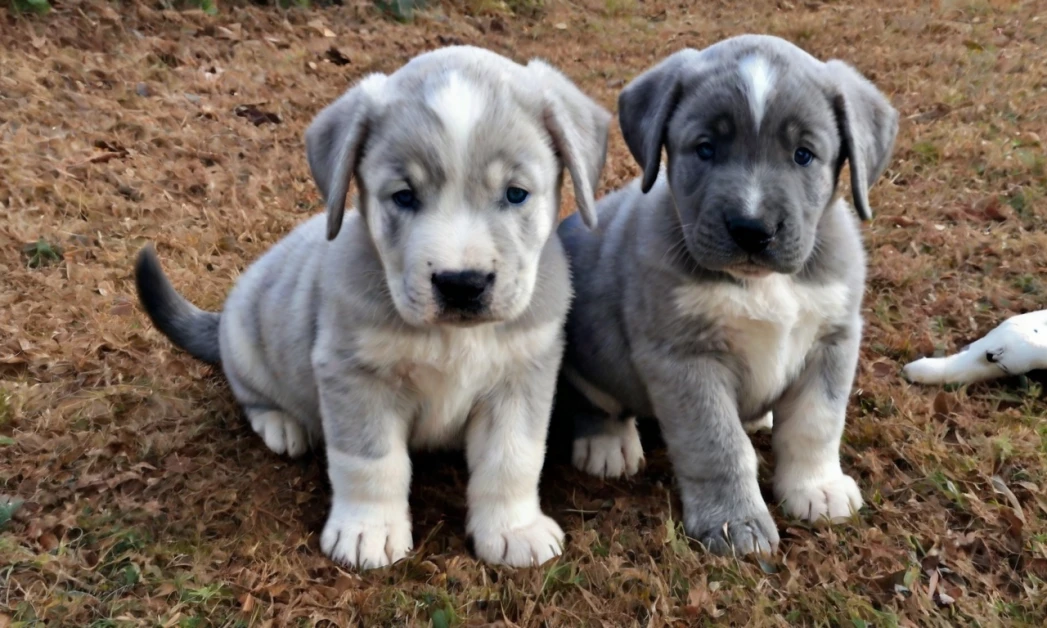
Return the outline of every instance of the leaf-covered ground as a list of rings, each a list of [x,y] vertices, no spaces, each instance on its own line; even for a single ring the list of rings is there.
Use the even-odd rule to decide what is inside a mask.
[[[1047,148],[1047,10],[1040,1],[954,0],[939,2],[600,0],[511,2],[523,15],[505,13],[500,2],[448,1],[404,24],[384,17],[367,1],[310,10],[218,3],[218,13],[164,10],[159,2],[56,1],[48,16],[0,18],[0,626],[405,625],[687,626],[721,622],[737,625],[1043,625],[1047,614],[1047,426],[1042,381],[1025,378],[963,388],[911,388],[898,375],[901,364],[920,355],[959,348],[1014,313],[1047,307]],[[623,83],[671,51],[744,32],[768,32],[789,38],[819,56],[851,60],[890,96],[903,115],[895,159],[872,195],[877,218],[864,227],[870,266],[863,353],[843,448],[845,466],[857,479],[869,504],[853,523],[816,531],[776,515],[783,534],[780,554],[768,563],[711,558],[681,536],[670,470],[662,450],[650,451],[648,468],[633,481],[603,482],[583,476],[556,459],[545,469],[543,503],[571,536],[565,556],[540,568],[514,571],[478,565],[464,541],[464,464],[459,456],[417,456],[412,501],[417,555],[392,568],[360,575],[339,570],[320,554],[317,541],[329,501],[325,477],[314,459],[293,464],[270,453],[246,425],[219,375],[175,350],[150,326],[136,305],[131,278],[132,257],[143,243],[154,240],[173,281],[197,304],[216,309],[243,267],[321,205],[305,163],[301,132],[314,113],[367,71],[391,71],[422,50],[452,43],[478,43],[522,61],[537,54],[551,60],[612,111]],[[615,128],[601,193],[639,174]],[[769,438],[759,434],[756,449],[769,462]]]

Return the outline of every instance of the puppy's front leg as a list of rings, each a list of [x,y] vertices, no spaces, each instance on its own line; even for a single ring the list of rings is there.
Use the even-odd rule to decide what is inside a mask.
[[[317,377],[330,483],[332,487],[332,507],[321,537],[321,549],[332,559],[351,568],[367,569],[390,565],[405,557],[413,548],[408,499],[411,475],[405,402],[396,391],[381,380],[347,366],[344,359],[322,357],[313,361]]]
[[[718,554],[772,553],[780,540],[777,528],[763,499],[757,481],[757,458],[751,442],[740,421],[736,402],[729,385],[733,376],[728,369],[714,359],[659,354],[655,357],[648,356],[641,368],[648,374],[648,386],[655,413],[660,423],[679,486],[686,531],[712,552]]]
[[[846,407],[858,360],[861,323],[856,323],[842,336],[817,348],[809,358],[803,375],[786,393],[774,410],[772,446],[775,455],[774,492],[787,514],[813,522],[826,519],[833,521],[845,519],[862,507],[862,497],[855,481],[843,473],[840,463],[839,448],[845,422]]]
[[[466,452],[469,469],[467,533],[472,537],[477,556],[485,562],[520,567],[537,566],[562,553],[564,534],[559,525],[540,510],[538,490],[540,475],[544,460],[547,431],[552,405],[559,355],[557,350],[538,365],[529,365],[512,374],[475,407],[466,435]]]

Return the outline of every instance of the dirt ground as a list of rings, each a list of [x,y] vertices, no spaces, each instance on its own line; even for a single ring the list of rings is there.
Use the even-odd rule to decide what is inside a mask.
[[[396,625],[643,626],[725,624],[762,626],[1043,625],[1047,616],[1047,406],[1040,377],[967,387],[911,387],[898,376],[901,365],[918,356],[961,347],[1012,314],[1047,307],[1047,159],[1047,7],[1041,2],[970,0],[868,2],[599,0],[510,2],[520,14],[507,13],[494,0],[445,2],[404,24],[383,16],[367,1],[309,10],[218,3],[218,12],[162,10],[161,4],[70,0],[42,18],[0,13],[0,553],[0,626],[175,626]],[[779,556],[767,561],[712,558],[682,536],[665,452],[650,450],[647,469],[633,481],[601,482],[555,459],[543,473],[542,502],[570,535],[565,556],[540,568],[516,571],[479,565],[465,546],[463,461],[459,455],[417,456],[412,500],[416,555],[391,568],[360,575],[340,570],[321,555],[317,542],[330,498],[324,475],[314,459],[291,463],[271,453],[246,425],[219,375],[176,350],[150,326],[134,300],[132,258],[145,241],[154,241],[173,282],[198,304],[216,310],[240,270],[321,205],[304,158],[302,132],[314,113],[367,71],[391,71],[420,51],[451,43],[477,43],[522,61],[538,54],[555,63],[612,111],[623,83],[672,51],[744,32],[767,32],[789,38],[816,55],[850,60],[888,94],[903,116],[895,158],[871,197],[877,217],[864,227],[870,266],[863,351],[843,447],[844,466],[856,477],[868,504],[853,523],[817,530],[775,514],[783,536]],[[639,174],[616,127],[600,194]],[[769,438],[756,436],[766,488]]]

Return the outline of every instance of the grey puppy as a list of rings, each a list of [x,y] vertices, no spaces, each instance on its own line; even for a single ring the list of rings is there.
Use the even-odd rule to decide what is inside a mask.
[[[558,408],[575,415],[574,464],[602,477],[635,473],[644,459],[634,417],[657,417],[680,485],[686,531],[716,553],[773,552],[780,537],[757,483],[757,456],[743,426],[766,420],[773,409],[774,494],[788,514],[810,520],[846,518],[863,504],[856,482],[841,470],[839,451],[849,393],[856,370],[862,326],[860,307],[866,272],[859,222],[836,191],[842,165],[849,161],[854,204],[862,219],[871,217],[867,191],[886,169],[898,129],[898,114],[886,98],[856,70],[839,60],[822,62],[781,38],[745,34],[699,50],[678,51],[632,81],[619,96],[619,118],[625,141],[643,170],[643,177],[599,201],[600,232],[583,230],[576,215],[558,228],[574,272],[575,300],[567,323],[567,345]],[[658,175],[663,145],[668,156],[665,176]]]
[[[604,165],[610,115],[552,67],[537,59],[524,66],[480,48],[455,46],[419,55],[393,74],[367,76],[317,115],[305,133],[308,163],[328,208],[292,231],[244,272],[219,313],[200,311],[173,290],[150,246],[141,252],[135,271],[141,302],[156,326],[177,345],[203,361],[221,364],[235,396],[256,431],[274,452],[296,457],[323,442],[333,494],[331,509],[321,537],[321,549],[337,562],[359,569],[393,564],[413,549],[408,497],[411,475],[410,449],[464,445],[469,469],[467,529],[480,559],[515,566],[537,565],[562,552],[563,531],[539,506],[538,488],[556,379],[563,352],[563,327],[571,296],[568,264],[556,233],[564,166],[569,170],[581,214],[593,221],[593,192]],[[344,213],[350,178],[359,187],[358,212]]]

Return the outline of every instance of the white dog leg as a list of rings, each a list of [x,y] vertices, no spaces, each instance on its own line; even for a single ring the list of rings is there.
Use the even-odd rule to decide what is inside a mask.
[[[556,522],[542,512],[539,504],[538,485],[545,454],[545,440],[553,388],[551,381],[533,390],[516,386],[506,386],[504,394],[481,404],[466,432],[466,451],[469,469],[467,533],[473,538],[476,555],[485,562],[520,567],[537,566],[562,553],[564,533]]]
[[[775,497],[788,515],[815,523],[845,521],[864,504],[857,483],[842,471],[839,451],[845,424],[846,406],[858,359],[858,336],[854,335],[838,344],[824,347],[808,365],[808,370],[796,385],[774,409],[772,444],[775,460],[773,487]]]
[[[960,352],[943,358],[922,358],[907,364],[903,369],[903,376],[911,382],[926,384],[943,384],[948,383],[967,384],[994,379],[1009,375],[1018,375],[1039,369],[1047,369],[1047,310],[1041,310],[1011,317]]]
[[[328,449],[328,470],[333,492],[331,510],[321,537],[321,550],[333,560],[349,567],[368,569],[390,565],[404,558],[413,548],[408,499],[411,469],[406,443],[401,438],[384,457],[378,458],[351,455]]]
[[[622,419],[612,417],[600,420],[600,425],[593,430],[587,429],[585,434],[576,437],[573,443],[572,463],[575,467],[591,475],[603,478],[617,478],[636,474],[644,463],[644,456],[641,442],[634,417]]]
[[[776,410],[777,414],[783,415],[773,428],[772,445],[775,457],[774,493],[788,515],[813,522],[827,519],[833,522],[847,519],[864,504],[855,480],[843,473],[840,463],[839,452],[843,423],[838,410],[825,402],[824,393],[813,391],[802,393],[791,406],[792,415]]]

